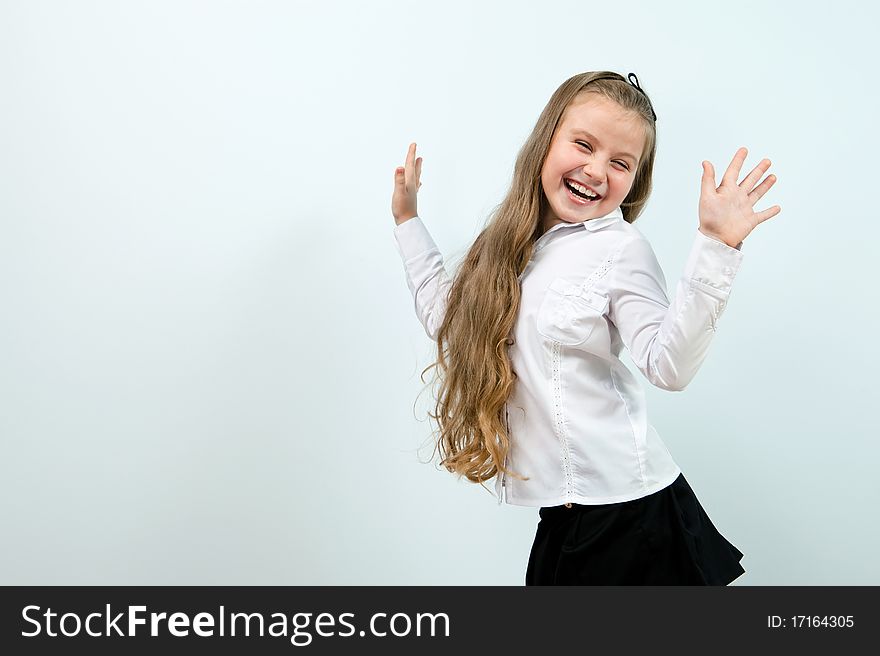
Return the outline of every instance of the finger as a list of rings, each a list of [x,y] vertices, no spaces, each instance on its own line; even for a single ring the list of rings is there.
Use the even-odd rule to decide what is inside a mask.
[[[752,190],[760,179],[769,168],[771,164],[770,160],[765,158],[753,169],[740,185],[743,189]]]
[[[414,142],[410,144],[407,155],[405,166],[405,173],[407,185],[411,185],[415,172],[415,164],[414,166],[416,148],[416,144]]]
[[[753,204],[759,200],[773,185],[777,180],[776,176],[771,174],[759,185],[749,193],[749,197],[752,203]]]
[[[400,185],[405,184],[405,172],[403,167],[397,167],[395,170],[395,184]]]
[[[701,183],[702,193],[707,196],[717,190],[715,182],[715,174],[713,165],[708,161],[703,161],[703,175]]]
[[[781,212],[781,208],[778,204],[759,213],[755,213],[754,217],[757,221],[757,223],[761,223],[775,216]]]
[[[421,172],[422,168],[422,159],[420,156],[416,161],[416,180],[418,184],[418,186],[421,186],[420,179]]]
[[[736,185],[743,163],[745,160],[748,153],[747,148],[741,147],[735,154],[722,179],[721,186],[728,185]]]

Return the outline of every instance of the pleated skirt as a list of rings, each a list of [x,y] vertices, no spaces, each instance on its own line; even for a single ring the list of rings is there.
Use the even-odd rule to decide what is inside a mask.
[[[615,504],[541,507],[539,511],[539,521],[526,572],[526,585],[727,585],[745,572],[740,562],[744,554],[720,534],[706,513],[684,476],[680,474],[670,486],[645,497]]]

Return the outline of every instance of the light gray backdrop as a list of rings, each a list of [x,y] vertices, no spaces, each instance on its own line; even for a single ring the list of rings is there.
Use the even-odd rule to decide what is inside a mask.
[[[672,293],[696,229],[702,159],[713,161],[719,178],[739,146],[750,148],[745,171],[767,156],[779,181],[757,208],[780,204],[783,210],[744,241],[744,260],[706,363],[684,393],[648,389],[650,417],[721,532],[745,553],[739,585],[879,584],[877,378],[877,166],[876,10],[862,2],[676,2],[585,3],[581,2],[28,2],[0,3],[0,532],[0,583],[19,584],[522,584],[538,509],[497,505],[489,493],[430,464],[428,404],[418,373],[432,361],[433,346],[418,324],[393,240],[390,207],[393,172],[413,140],[424,158],[419,210],[450,264],[457,263],[510,183],[515,156],[553,90],[568,76],[588,70],[635,71],[660,115],[654,196],[637,225],[654,245]]]

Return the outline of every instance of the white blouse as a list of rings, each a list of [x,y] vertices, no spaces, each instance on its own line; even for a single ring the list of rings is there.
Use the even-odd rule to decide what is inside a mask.
[[[618,356],[625,345],[635,365],[653,385],[669,391],[682,391],[693,378],[706,356],[743,255],[740,250],[697,231],[672,303],[668,300],[664,274],[648,241],[635,226],[625,221],[619,207],[604,217],[555,225],[537,240],[532,257],[520,277],[521,302],[509,354],[517,378],[505,409],[511,442],[506,467],[529,478],[526,482],[499,472],[495,486],[498,501],[523,506],[554,506],[564,504],[609,504],[640,498],[669,486],[681,471],[647,417],[644,389]],[[418,317],[429,337],[434,340],[443,318],[450,281],[438,248],[418,215],[393,228]]]

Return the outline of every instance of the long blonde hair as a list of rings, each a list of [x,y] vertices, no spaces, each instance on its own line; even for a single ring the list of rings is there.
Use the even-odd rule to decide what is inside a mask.
[[[580,73],[563,82],[551,97],[517,157],[512,182],[504,199],[489,215],[486,224],[466,254],[449,288],[445,315],[436,335],[437,360],[422,371],[421,377],[432,368],[439,371],[440,386],[432,418],[439,423],[434,442],[442,457],[441,464],[449,471],[481,485],[503,471],[524,481],[529,479],[503,466],[511,444],[505,420],[505,405],[516,379],[508,352],[520,302],[519,276],[532,256],[534,244],[543,231],[540,224],[547,202],[541,183],[542,168],[554,134],[567,106],[583,93],[598,93],[644,120],[646,137],[645,148],[630,191],[620,207],[625,220],[632,223],[642,212],[650,194],[656,146],[656,134],[651,105],[646,95],[615,72],[600,71]]]

